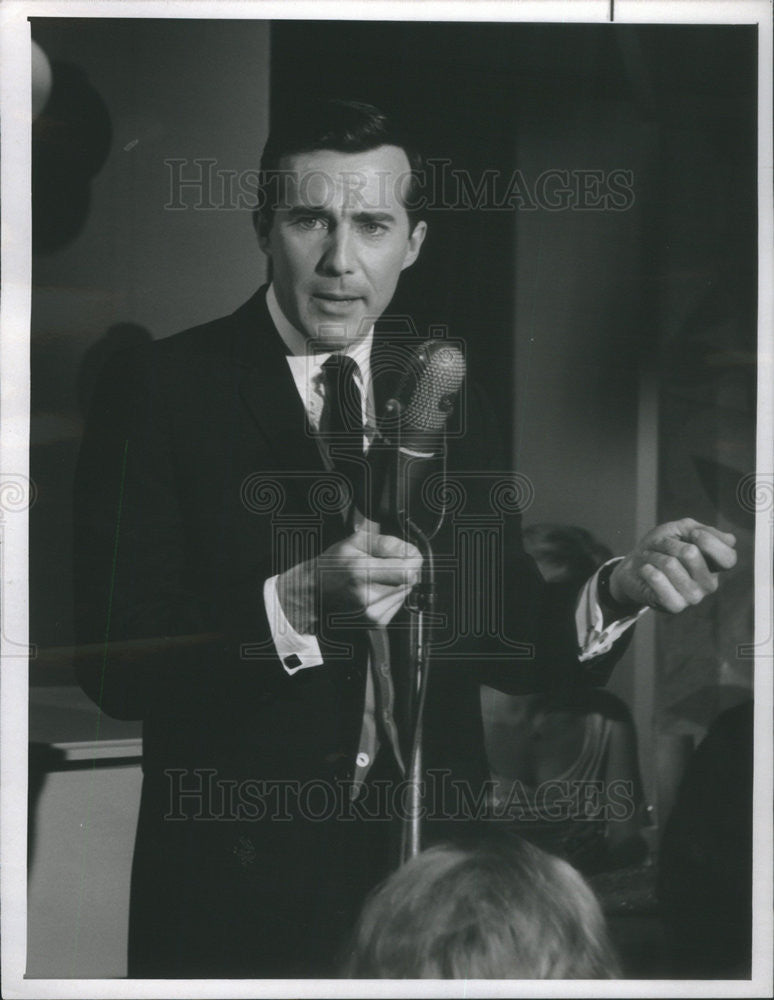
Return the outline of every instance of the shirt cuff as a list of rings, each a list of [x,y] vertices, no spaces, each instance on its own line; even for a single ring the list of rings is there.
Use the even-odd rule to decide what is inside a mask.
[[[286,618],[280,602],[277,590],[278,577],[274,576],[265,581],[263,591],[264,603],[272,638],[277,654],[289,676],[303,669],[319,666],[324,663],[317,638],[312,634],[300,634],[295,630]]]
[[[599,573],[604,567],[600,567],[591,579],[586,582],[579,596],[576,608],[575,617],[580,661],[585,662],[608,652],[614,644],[649,608],[645,606],[632,614],[617,620],[604,627],[604,617],[599,601],[597,584]],[[611,565],[621,561],[621,557],[607,561],[604,566]]]

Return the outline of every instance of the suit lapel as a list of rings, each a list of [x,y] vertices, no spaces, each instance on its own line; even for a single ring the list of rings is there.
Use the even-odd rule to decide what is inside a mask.
[[[265,301],[265,288],[261,290],[233,315],[235,322],[234,361],[243,370],[239,379],[239,391],[243,404],[260,431],[274,460],[274,471],[320,473],[324,467],[316,439],[308,427],[305,410],[289,369],[285,347],[272,322]]]

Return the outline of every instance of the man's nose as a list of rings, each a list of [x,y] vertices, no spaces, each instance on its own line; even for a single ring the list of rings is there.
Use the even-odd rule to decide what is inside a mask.
[[[318,271],[330,275],[341,275],[354,272],[354,248],[352,242],[352,237],[346,226],[337,226],[331,230],[327,238],[325,248],[318,265]]]

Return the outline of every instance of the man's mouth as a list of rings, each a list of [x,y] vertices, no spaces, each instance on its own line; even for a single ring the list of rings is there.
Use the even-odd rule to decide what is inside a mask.
[[[330,317],[346,317],[354,314],[360,309],[363,301],[362,297],[340,292],[321,292],[312,294],[316,305],[317,312]]]

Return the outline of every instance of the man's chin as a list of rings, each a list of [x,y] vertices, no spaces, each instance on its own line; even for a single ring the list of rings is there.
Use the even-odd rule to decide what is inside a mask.
[[[357,322],[344,322],[327,320],[317,322],[313,329],[313,333],[310,338],[312,346],[316,351],[333,351],[345,349],[363,340],[368,333],[373,323],[364,319]]]

